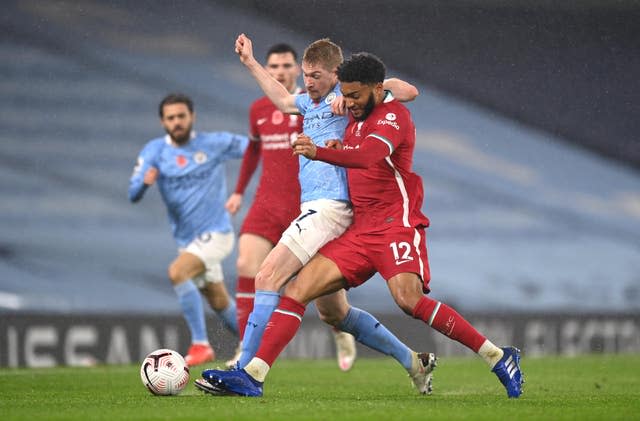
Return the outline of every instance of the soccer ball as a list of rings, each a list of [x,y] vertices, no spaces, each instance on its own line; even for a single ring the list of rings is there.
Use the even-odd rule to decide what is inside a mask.
[[[190,379],[189,369],[184,359],[178,352],[168,349],[158,349],[148,354],[142,363],[140,370],[141,379],[144,386],[154,395],[177,395],[184,389]]]

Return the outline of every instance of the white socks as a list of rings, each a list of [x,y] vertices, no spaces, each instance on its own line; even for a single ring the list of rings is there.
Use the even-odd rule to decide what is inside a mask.
[[[478,353],[492,369],[500,360],[503,357],[504,353],[502,349],[496,346],[488,340],[485,340],[478,351]]]

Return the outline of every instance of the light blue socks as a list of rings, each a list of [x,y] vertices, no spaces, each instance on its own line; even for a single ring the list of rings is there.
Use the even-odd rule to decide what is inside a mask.
[[[256,290],[255,294],[253,311],[248,318],[247,324],[242,342],[242,352],[238,364],[239,368],[245,367],[255,355],[259,347],[264,331],[269,320],[279,303],[280,297],[278,292],[262,290]]]
[[[191,332],[192,342],[208,343],[208,338],[206,330],[206,326],[203,306],[201,294],[196,286],[190,279],[186,281],[174,286],[174,290],[177,294],[180,305],[190,331]]]
[[[238,327],[236,313],[236,301],[230,298],[229,305],[225,309],[215,312],[218,316],[223,322],[226,327],[235,334],[238,335]]]
[[[338,328],[353,335],[357,341],[365,345],[386,355],[393,356],[405,369],[410,370],[412,366],[412,351],[374,317],[369,313],[356,307],[351,307],[345,318]]]

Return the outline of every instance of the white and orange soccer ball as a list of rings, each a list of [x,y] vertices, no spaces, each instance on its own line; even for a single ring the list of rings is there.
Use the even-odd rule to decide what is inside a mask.
[[[178,352],[168,349],[158,349],[148,354],[142,363],[140,370],[141,379],[144,386],[154,395],[177,395],[185,388],[190,379],[189,369],[183,357]]]

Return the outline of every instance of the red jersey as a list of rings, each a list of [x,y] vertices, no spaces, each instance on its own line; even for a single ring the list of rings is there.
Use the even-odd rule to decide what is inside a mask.
[[[242,195],[262,156],[262,173],[255,196],[254,203],[261,202],[273,207],[284,208],[292,208],[299,212],[300,194],[300,188],[298,180],[298,158],[292,154],[291,143],[302,130],[302,116],[283,114],[266,96],[254,101],[250,108],[250,144],[245,154],[235,192]]]
[[[389,155],[366,168],[347,168],[347,174],[350,196],[354,209],[354,228],[375,231],[392,226],[417,227],[425,227],[429,225],[429,220],[421,211],[423,200],[423,189],[421,177],[412,172],[413,153],[415,145],[415,127],[408,109],[388,93],[384,101],[376,106],[368,117],[363,121],[355,121],[352,116],[345,132],[344,149],[359,149],[364,142],[382,142],[389,148]]]

